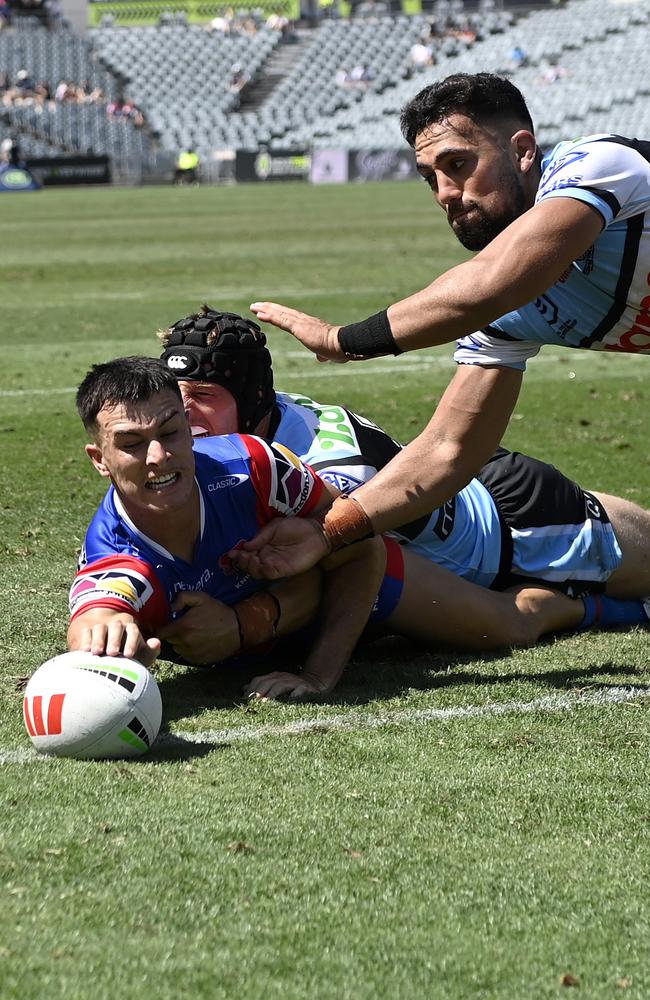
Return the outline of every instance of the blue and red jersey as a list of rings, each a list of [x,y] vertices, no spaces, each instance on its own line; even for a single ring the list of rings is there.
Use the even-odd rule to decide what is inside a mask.
[[[133,614],[144,633],[152,635],[171,618],[171,604],[180,590],[201,591],[229,605],[242,600],[265,585],[235,570],[226,555],[241,542],[252,538],[264,524],[277,517],[309,516],[319,504],[325,486],[316,474],[285,447],[246,435],[229,435],[195,440],[196,480],[199,491],[201,517],[199,534],[192,562],[185,562],[142,533],[130,519],[116,491],[111,485],[89,527],[70,594],[71,617],[99,606]]]

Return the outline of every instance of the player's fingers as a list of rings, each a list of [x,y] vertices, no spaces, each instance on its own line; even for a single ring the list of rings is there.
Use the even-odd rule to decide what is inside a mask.
[[[159,639],[155,638],[151,638],[141,645],[139,654],[135,657],[147,667],[151,668],[155,662],[161,651],[161,644]]]
[[[304,314],[285,306],[271,302],[257,302],[251,304],[250,308],[261,321],[270,323],[288,332],[293,333],[295,324],[300,322],[305,316]]]
[[[247,553],[256,551],[263,547],[269,540],[273,538],[275,531],[275,526],[273,520],[262,527],[256,535],[252,538],[239,544],[237,547],[230,550],[227,555],[235,564],[238,553],[242,552]]]
[[[79,641],[79,645],[75,648],[85,652],[90,652],[92,648],[93,633],[90,626],[85,626],[82,630]]]
[[[265,675],[254,678],[247,686],[244,690],[247,697],[261,699],[265,697],[272,686],[277,676],[277,671],[267,675]]]
[[[106,625],[102,623],[97,623],[91,627],[91,634],[90,647],[89,651],[95,655],[102,655],[106,652],[107,636],[108,629]]]
[[[110,655],[116,655],[121,654],[128,658],[137,658],[140,653],[143,640],[138,627],[133,623],[129,623],[122,627],[121,634],[114,630],[110,626],[106,652]]]

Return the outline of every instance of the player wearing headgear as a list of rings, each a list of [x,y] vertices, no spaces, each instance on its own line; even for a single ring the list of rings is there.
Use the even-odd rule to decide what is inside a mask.
[[[77,391],[77,407],[92,440],[85,449],[98,473],[112,483],[90,526],[70,596],[69,647],[102,654],[131,656],[149,664],[159,652],[161,638],[169,641],[185,660],[194,663],[214,662],[293,630],[318,609],[318,633],[301,674],[282,671],[253,679],[247,693],[267,697],[286,693],[303,696],[332,690],[370,614],[394,632],[426,639],[436,638],[433,623],[439,614],[438,567],[392,542],[374,538],[337,554],[324,565],[323,599],[317,606],[303,577],[282,581],[271,589],[234,570],[228,554],[261,526],[277,518],[294,520],[325,513],[335,491],[286,449],[247,435],[217,436],[193,444],[176,379],[161,361],[148,358],[124,358],[93,367]],[[522,614],[515,597],[472,586],[448,574],[452,583],[446,594],[456,597],[442,624],[475,646],[497,646],[503,621],[509,617],[516,642],[530,641],[539,632],[578,623],[578,602],[543,589],[535,599],[545,602],[537,616]],[[475,631],[463,634],[464,619],[470,612]],[[402,578],[395,570],[396,561],[405,571]]]
[[[648,621],[642,606],[634,600],[629,607],[585,596],[612,587],[612,575],[620,572],[622,539],[628,565],[633,558],[628,540],[633,536],[638,547],[640,534],[629,527],[642,517],[650,530],[650,518],[638,507],[616,497],[602,498],[583,490],[552,466],[518,453],[499,449],[474,480],[443,507],[391,534],[427,559],[480,586],[500,589],[529,582],[542,583],[586,598],[585,623],[622,624]],[[255,322],[203,306],[200,312],[180,320],[161,336],[165,347],[162,358],[179,380],[186,410],[195,434],[204,435],[251,428],[263,438],[284,444],[345,495],[370,478],[402,447],[378,426],[338,404],[319,404],[305,396],[274,392],[271,359],[263,332]],[[650,572],[621,591],[613,590],[615,596],[630,597],[650,592]],[[504,643],[511,641],[510,626],[504,622]]]
[[[161,358],[178,378],[193,434],[197,437],[233,432],[250,433],[284,444],[341,492],[346,493],[365,482],[397,454],[401,446],[371,421],[338,404],[321,404],[305,396],[274,391],[272,362],[264,334],[256,323],[233,313],[216,311],[204,305],[199,312],[186,317],[158,335],[165,346]]]

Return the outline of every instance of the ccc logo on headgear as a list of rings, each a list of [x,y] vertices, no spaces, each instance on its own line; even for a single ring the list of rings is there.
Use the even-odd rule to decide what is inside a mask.
[[[175,355],[171,355],[167,360],[167,364],[170,369],[185,369],[187,366],[187,358],[181,356]]]

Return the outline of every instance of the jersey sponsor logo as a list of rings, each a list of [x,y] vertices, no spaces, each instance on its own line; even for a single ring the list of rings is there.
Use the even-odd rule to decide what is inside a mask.
[[[167,367],[173,370],[185,370],[188,366],[189,362],[187,357],[182,355],[171,355],[167,360]]]
[[[545,185],[543,191],[543,195],[546,195],[554,191],[577,186],[582,180],[582,175],[574,175],[568,178],[561,178],[549,185]]]
[[[246,474],[232,474],[213,481],[207,485],[208,492],[217,492],[220,490],[237,486],[249,480],[249,476]]]
[[[116,570],[86,571],[75,580],[70,591],[69,602],[71,614],[82,606],[95,601],[101,597],[117,598],[129,606],[135,613],[141,610],[153,593],[153,588],[146,578],[131,569],[126,570],[114,569]]]
[[[633,325],[619,336],[617,343],[604,345],[607,351],[618,351],[628,353],[650,353],[650,296],[646,296],[641,301],[639,310],[634,319]],[[650,272],[645,280],[650,287]]]
[[[274,494],[270,499],[271,506],[281,512],[298,514],[306,504],[312,490],[314,481],[310,472],[290,450],[277,442],[269,447],[275,459]]]
[[[584,150],[574,150],[568,152],[561,156],[547,168],[542,177],[537,200],[546,193],[555,188],[549,186],[549,181],[561,170],[570,165],[581,161],[588,156],[588,152]]]
[[[330,471],[323,471],[320,475],[323,480],[335,486],[341,493],[346,494],[363,484],[365,480],[356,478],[346,474],[341,474]]]
[[[318,419],[318,425],[315,431],[315,436],[321,448],[325,451],[345,445],[351,448],[356,448],[357,444],[354,431],[350,424],[346,411],[342,408],[334,405],[320,406],[313,401],[306,397],[293,396],[295,403],[313,412]]]
[[[50,695],[46,714],[44,714],[43,695],[34,695],[31,699],[25,697],[23,703],[23,712],[25,724],[30,736],[49,736],[62,734],[62,710],[65,697],[65,692]]]

